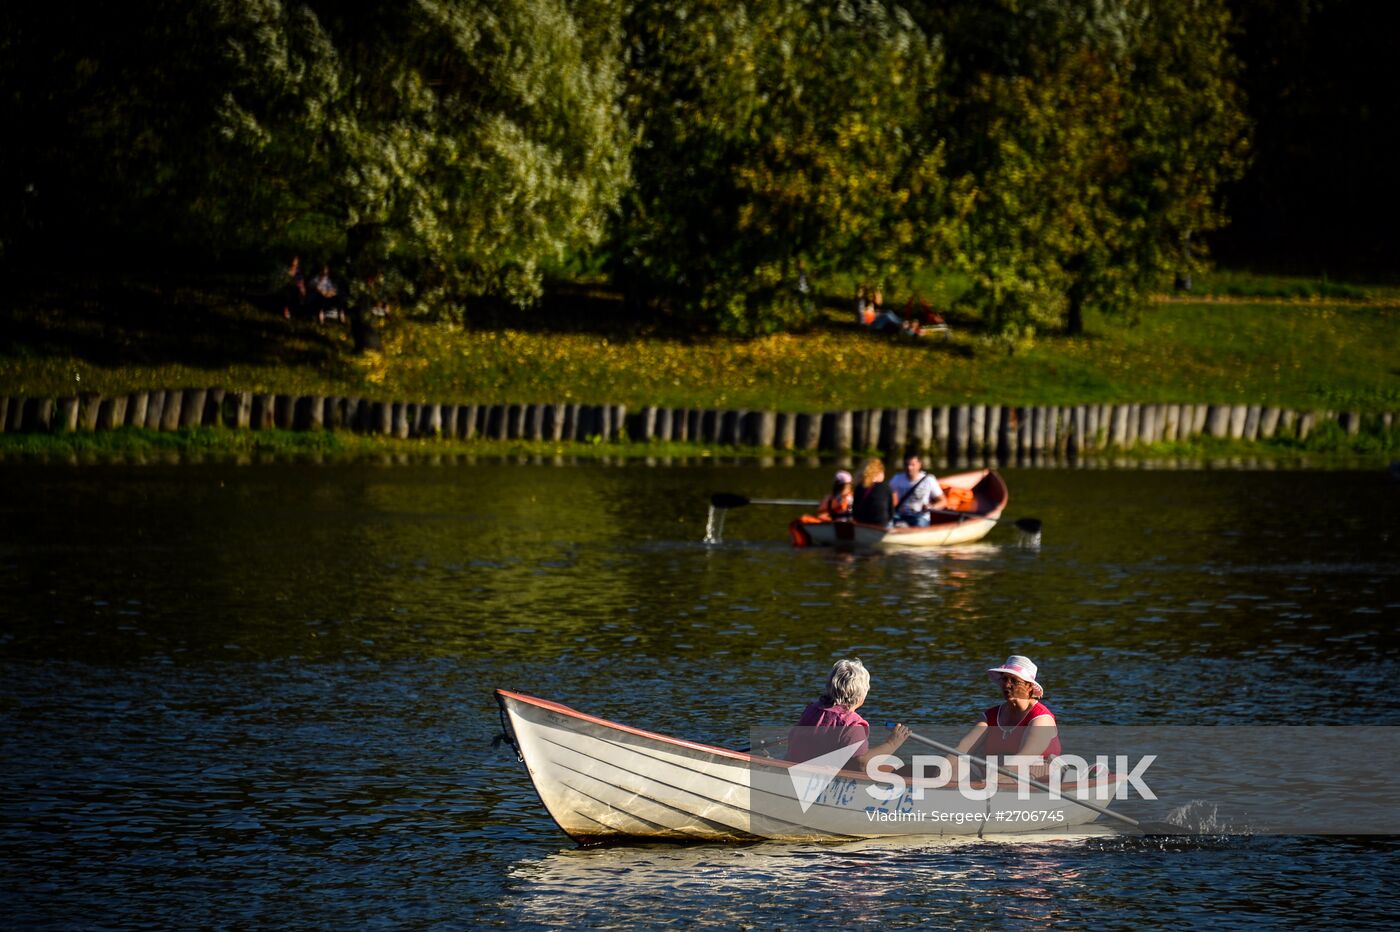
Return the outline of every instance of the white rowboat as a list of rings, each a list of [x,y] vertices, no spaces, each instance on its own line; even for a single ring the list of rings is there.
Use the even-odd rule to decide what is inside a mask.
[[[935,513],[929,527],[887,527],[850,521],[832,521],[829,517],[805,515],[793,521],[788,529],[795,546],[837,546],[871,548],[917,548],[954,546],[979,541],[994,528],[1009,500],[1007,486],[999,474],[992,470],[984,469],[942,477],[939,484],[946,490],[967,490],[963,495],[949,494],[961,500],[948,509],[954,513]]]
[[[1021,800],[1014,789],[1000,791],[986,800],[971,800],[954,788],[911,786],[898,799],[879,803],[865,789],[877,783],[862,772],[844,770],[802,801],[793,771],[799,764],[665,736],[590,716],[561,704],[498,688],[496,695],[511,737],[549,814],[564,832],[581,843],[627,840],[703,842],[831,841],[899,834],[940,835],[1032,834],[1069,830],[1096,820],[1098,813],[1068,798],[1036,790]],[[1099,801],[1112,792],[1118,777],[1110,776],[1091,784]],[[1071,795],[1076,787],[1066,784],[1063,796]]]

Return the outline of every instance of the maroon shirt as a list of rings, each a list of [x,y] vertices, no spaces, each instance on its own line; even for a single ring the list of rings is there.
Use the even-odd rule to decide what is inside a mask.
[[[787,759],[800,762],[858,743],[859,747],[853,756],[865,754],[869,751],[869,723],[856,713],[841,706],[817,700],[807,706],[797,724],[790,733]]]

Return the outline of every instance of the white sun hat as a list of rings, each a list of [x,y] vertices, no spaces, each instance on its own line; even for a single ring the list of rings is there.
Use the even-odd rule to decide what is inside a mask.
[[[1000,674],[1007,673],[1031,684],[1034,698],[1040,699],[1044,693],[1043,687],[1036,681],[1038,670],[1037,666],[1027,657],[1019,655],[1012,655],[1000,666],[987,670],[989,678],[996,684],[1000,685]]]

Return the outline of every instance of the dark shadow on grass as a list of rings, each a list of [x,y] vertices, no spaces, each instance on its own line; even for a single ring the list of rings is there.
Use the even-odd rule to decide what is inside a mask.
[[[331,326],[283,319],[274,299],[247,288],[225,288],[193,282],[155,286],[141,283],[45,285],[27,287],[0,311],[0,356],[70,355],[101,366],[179,364],[197,367],[218,368],[234,365],[280,365],[331,369],[349,347],[348,334]]]

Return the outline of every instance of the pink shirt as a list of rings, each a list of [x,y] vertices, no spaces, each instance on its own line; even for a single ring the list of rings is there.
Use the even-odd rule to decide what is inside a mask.
[[[1039,716],[1049,716],[1049,722],[1042,722],[1032,727],[1054,724],[1053,712],[1037,700],[1026,712],[1015,727],[1010,729],[1005,734],[997,718],[1001,704],[992,707],[985,712],[985,720],[989,729],[982,750],[983,754],[989,756],[994,755],[1002,757],[1018,754],[1022,744],[1027,736],[1027,730],[1031,721]],[[1049,760],[1061,753],[1061,745],[1057,735],[1050,742],[1043,754],[1044,759]]]
[[[817,699],[807,706],[797,724],[790,732],[787,759],[800,762],[858,743],[857,756],[869,751],[869,723],[858,714],[839,705],[829,704]]]

